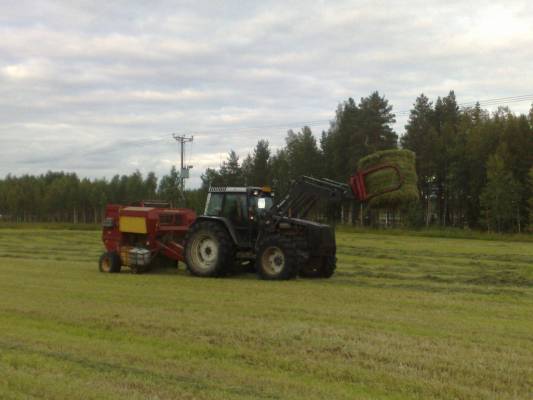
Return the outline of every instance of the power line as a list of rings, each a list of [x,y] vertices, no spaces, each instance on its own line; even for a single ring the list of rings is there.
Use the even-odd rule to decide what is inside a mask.
[[[325,119],[323,120],[299,121],[272,124],[268,124],[245,126],[230,127],[218,126],[213,126],[209,128],[202,129],[197,132],[201,133],[222,132],[239,132],[245,130],[252,130],[276,128],[283,128],[287,129],[306,126],[312,127],[315,126],[322,126],[330,123],[332,119]],[[533,94],[526,94],[526,95],[503,97],[481,100],[465,102],[456,104],[460,107],[467,107],[476,105],[479,101],[480,106],[487,106],[502,105],[512,103],[528,101],[533,101]],[[397,116],[402,116],[409,115],[412,110],[401,110],[394,113]]]
[[[313,127],[326,125],[332,122],[331,118],[321,120],[299,121],[280,123],[230,127],[218,126],[197,130],[199,134],[222,133],[236,133],[244,131],[251,131],[261,129],[288,129],[306,126]],[[118,140],[108,144],[94,147],[76,155],[77,157],[81,157],[101,154],[102,152],[119,151],[123,151],[125,147],[133,147],[154,145],[164,142],[168,140],[168,134],[155,135],[149,138],[145,138]],[[513,103],[529,101],[533,101],[533,94],[526,94],[522,95],[502,97],[458,103],[458,107],[468,107],[475,106],[478,102],[481,107],[492,106],[498,106]],[[396,116],[406,116],[410,115],[411,110],[400,110],[395,113]],[[179,141],[180,137],[188,139],[185,135],[181,135],[173,134],[174,139]],[[184,158],[182,155],[180,177],[184,167]],[[189,141],[192,142],[192,135]],[[184,182],[181,182],[183,188]]]
[[[529,101],[533,101],[533,94],[528,94],[526,95],[516,96],[495,98],[491,99],[481,100],[459,103],[457,105],[461,107],[466,107],[475,106],[478,102],[481,107],[488,106],[498,106],[506,104],[520,102]],[[396,112],[396,115],[400,115],[402,116],[410,114],[411,110],[404,110]]]
[[[194,130],[200,134],[206,134],[218,132],[228,132],[236,133],[248,130],[273,129],[288,129],[306,126],[313,127],[326,125],[333,121],[330,119],[323,119],[321,120],[299,121],[293,121],[282,123],[264,124],[232,127],[219,125]],[[533,101],[533,94],[526,94],[524,95],[503,97],[480,100],[458,103],[458,107],[464,107],[475,106],[478,102],[481,107],[488,106],[498,106],[513,103],[529,101]],[[165,134],[163,135],[157,135],[150,138],[131,139],[120,143],[128,144],[148,144],[166,140],[169,136]],[[395,111],[395,116],[402,116],[409,115],[411,110],[405,110]]]

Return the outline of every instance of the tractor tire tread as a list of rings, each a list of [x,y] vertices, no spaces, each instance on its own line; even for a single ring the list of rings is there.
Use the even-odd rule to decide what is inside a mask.
[[[187,268],[192,275],[202,277],[221,277],[226,275],[230,272],[235,256],[235,246],[226,229],[218,222],[206,221],[201,221],[191,227],[185,237],[185,261]],[[190,250],[188,246],[190,239],[196,234],[202,231],[207,231],[212,233],[215,237],[219,244],[219,252],[217,264],[213,270],[207,274],[202,273],[191,266],[188,255]]]
[[[296,278],[298,274],[300,265],[297,246],[291,238],[283,235],[276,234],[265,237],[259,244],[256,259],[256,272],[261,279],[268,280],[288,280]],[[286,267],[277,275],[273,276],[266,273],[264,271],[261,267],[261,258],[263,250],[269,246],[275,246],[280,247],[284,254]]]
[[[320,257],[319,261],[319,265],[312,263],[317,261],[316,260],[310,259],[307,264],[302,267],[300,271],[300,276],[304,278],[316,279],[321,278],[330,278],[334,273],[336,269],[336,257],[333,255],[329,255]]]

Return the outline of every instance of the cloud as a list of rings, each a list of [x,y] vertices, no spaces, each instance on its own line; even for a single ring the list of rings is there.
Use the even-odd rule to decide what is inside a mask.
[[[190,185],[198,185],[204,168],[218,166],[232,148],[244,158],[260,138],[267,138],[274,148],[283,145],[287,129],[298,129],[307,121],[323,121],[312,125],[316,135],[327,128],[338,104],[351,96],[358,99],[377,89],[387,97],[396,111],[407,111],[421,91],[433,99],[455,89],[459,102],[525,94],[533,84],[533,6],[527,1],[486,2],[438,1],[262,1],[234,2],[162,1],[142,3],[123,2],[31,2],[22,0],[3,6],[0,23],[0,175],[41,172],[62,169],[93,177],[153,170],[161,177],[178,159],[178,148],[170,133],[196,134],[192,148],[186,149],[194,166]],[[529,103],[512,104],[513,111],[526,112]],[[395,128],[401,134],[407,117],[400,115]]]

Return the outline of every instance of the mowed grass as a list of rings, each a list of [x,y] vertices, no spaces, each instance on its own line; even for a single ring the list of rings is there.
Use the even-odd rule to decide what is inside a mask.
[[[461,399],[533,399],[533,247],[532,243],[428,238],[409,236],[338,232],[338,272],[329,280],[300,280],[285,282],[263,282],[249,274],[225,279],[202,279],[190,277],[184,270],[163,270],[144,275],[98,273],[97,260],[102,250],[98,231],[81,231],[0,229],[0,399]]]

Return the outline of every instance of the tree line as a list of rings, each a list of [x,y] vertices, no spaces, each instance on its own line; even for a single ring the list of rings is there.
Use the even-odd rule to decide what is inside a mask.
[[[405,135],[401,139],[401,145],[414,151],[417,155],[417,167],[423,212],[426,225],[434,223],[444,226],[483,228],[496,231],[522,231],[529,222],[533,225],[533,215],[530,207],[533,190],[529,177],[533,172],[533,107],[528,115],[515,115],[507,107],[501,107],[491,115],[477,104],[473,107],[459,108],[452,91],[447,97],[439,98],[433,103],[424,94],[418,97],[411,112]]]
[[[338,106],[328,129],[316,137],[307,125],[298,131],[288,130],[284,145],[274,151],[267,140],[259,140],[253,150],[241,160],[235,151],[231,150],[226,161],[217,168],[208,168],[202,175],[202,187],[182,194],[179,190],[179,172],[174,168],[159,180],[153,172],[143,176],[138,170],[130,175],[115,176],[111,179],[83,179],[72,173],[52,172],[38,176],[25,175],[18,177],[9,175],[0,181],[0,215],[19,221],[47,221],[100,222],[105,203],[127,204],[142,199],[159,199],[194,208],[201,214],[208,186],[271,185],[280,196],[288,190],[291,180],[301,175],[324,177],[344,182],[356,171],[358,162],[363,157],[376,151],[402,147],[416,152],[420,202],[408,205],[406,222],[413,226],[448,226],[499,231],[523,231],[527,225],[533,226],[533,107],[528,115],[515,115],[507,107],[501,107],[492,114],[478,106],[460,107],[452,90],[447,96],[432,101],[423,94],[416,99],[401,138],[393,129],[395,116],[387,99],[376,91],[358,102],[350,98]]]
[[[18,177],[9,175],[0,181],[0,214],[4,220],[20,222],[62,222],[85,223],[99,223],[103,218],[103,214],[106,204],[110,203],[123,204],[131,204],[143,199],[162,199],[175,200],[180,198],[178,189],[179,175],[174,167],[169,174],[159,180],[152,171],[144,177],[138,170],[129,175],[115,175],[111,180],[80,178],[75,173],[51,172],[37,176],[25,175]]]
[[[419,181],[420,203],[407,205],[403,211],[407,217],[407,224],[417,227],[434,225],[499,231],[523,231],[527,225],[533,226],[533,106],[528,115],[515,115],[506,107],[501,107],[492,114],[480,107],[479,103],[472,107],[459,107],[453,90],[446,96],[432,101],[421,93],[410,112],[404,135],[400,138],[391,128],[396,119],[387,100],[376,92],[357,103],[351,98],[339,105],[327,131],[323,131],[318,142],[308,126],[298,132],[288,131],[286,145],[272,154],[266,141],[260,140],[252,153],[240,163],[235,151],[231,151],[227,160],[216,170],[207,170],[202,177],[205,187],[211,185],[272,184],[280,194],[285,192],[291,180],[302,174],[333,179],[344,182],[354,173],[361,158],[376,151],[401,147],[416,152],[416,165]]]

